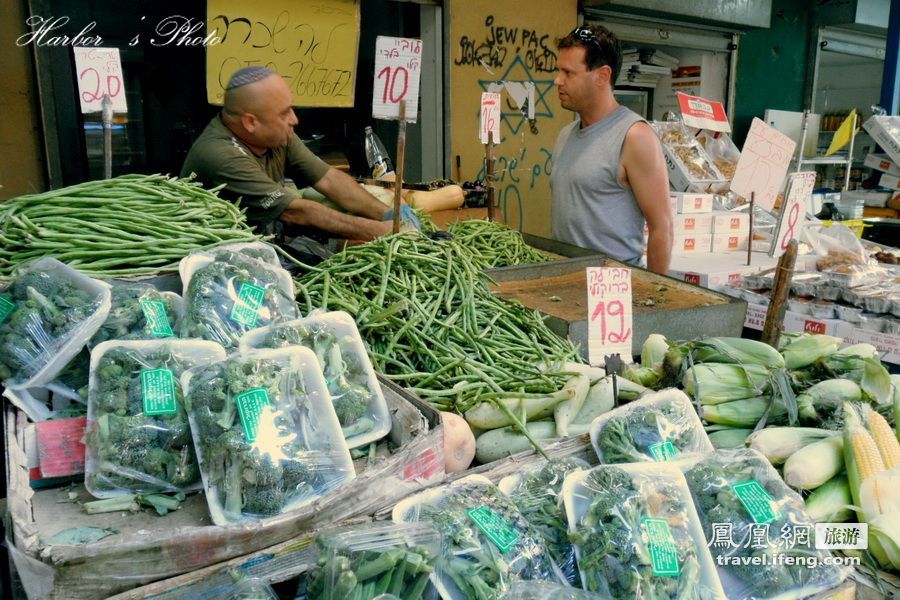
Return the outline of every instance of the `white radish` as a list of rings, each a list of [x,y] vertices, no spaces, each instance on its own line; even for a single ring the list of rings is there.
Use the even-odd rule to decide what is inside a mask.
[[[567,437],[569,434],[569,426],[571,422],[580,412],[590,389],[590,380],[588,375],[584,374],[569,379],[562,390],[573,389],[574,393],[573,397],[556,405],[554,409],[554,419],[556,423],[556,432],[558,437]]]

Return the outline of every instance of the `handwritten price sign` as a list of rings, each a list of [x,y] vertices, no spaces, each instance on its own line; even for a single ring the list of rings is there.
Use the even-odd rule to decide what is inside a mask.
[[[483,92],[481,96],[480,125],[479,129],[481,144],[489,144],[489,133],[493,133],[493,143],[500,143],[500,133],[501,101],[499,92]]]
[[[422,41],[417,39],[377,36],[376,43],[375,78],[373,90],[373,117],[382,119],[399,120],[399,102],[406,100],[406,121],[415,124],[418,108],[419,85],[422,51]]]
[[[816,172],[798,172],[789,176],[788,183],[788,189],[778,222],[775,237],[768,255],[779,258],[787,249],[789,242],[793,239],[799,238],[805,219],[807,209],[815,183]]]
[[[756,205],[766,210],[772,210],[778,193],[782,187],[796,144],[793,140],[770,126],[758,118],[754,118],[739,159],[731,185],[731,190],[749,200],[754,191]]]
[[[113,113],[127,113],[127,106],[123,81],[121,62],[118,48],[103,48],[73,47],[74,52],[77,81],[82,113],[101,112],[103,96],[108,95],[112,101]]]
[[[588,292],[588,338],[589,362],[593,365],[603,365],[605,356],[618,353],[625,362],[631,362],[632,352],[632,298],[631,269],[608,267],[588,267],[586,271]]]

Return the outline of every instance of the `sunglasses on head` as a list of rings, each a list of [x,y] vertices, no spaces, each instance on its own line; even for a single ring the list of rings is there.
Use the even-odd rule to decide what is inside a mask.
[[[577,27],[570,33],[574,38],[586,43],[593,43],[596,47],[602,51],[603,49],[599,41],[596,37],[591,29],[583,27]]]

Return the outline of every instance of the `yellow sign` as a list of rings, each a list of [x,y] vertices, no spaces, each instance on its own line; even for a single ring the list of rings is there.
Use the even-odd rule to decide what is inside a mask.
[[[854,108],[843,122],[833,136],[830,146],[824,156],[830,156],[848,144],[853,134],[854,127],[858,131],[856,124],[857,118],[855,109]]]
[[[232,74],[240,68],[250,66],[264,66],[280,74],[292,89],[295,106],[312,107],[353,107],[360,28],[360,4],[358,0],[319,0],[315,2],[291,2],[287,0],[255,0],[249,3],[242,0],[207,0],[207,33],[216,36],[220,41],[207,46],[207,93],[210,104],[223,104],[224,88]]]

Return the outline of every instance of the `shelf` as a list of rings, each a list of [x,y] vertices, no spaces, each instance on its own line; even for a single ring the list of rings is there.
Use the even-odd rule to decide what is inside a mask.
[[[821,165],[838,164],[846,164],[850,161],[845,157],[820,157],[818,158],[801,159],[799,164],[817,164]]]

